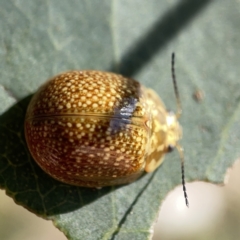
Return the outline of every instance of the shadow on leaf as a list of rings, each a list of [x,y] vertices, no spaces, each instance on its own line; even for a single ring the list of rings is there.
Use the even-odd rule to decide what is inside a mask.
[[[148,62],[157,54],[159,50],[163,48],[185,27],[190,23],[192,19],[214,0],[183,0],[185,1],[180,1],[171,9],[164,15],[160,17],[156,23],[141,37],[139,39],[121,59],[120,64],[118,71],[122,74],[129,77],[133,76]],[[114,69],[113,65],[110,69]]]

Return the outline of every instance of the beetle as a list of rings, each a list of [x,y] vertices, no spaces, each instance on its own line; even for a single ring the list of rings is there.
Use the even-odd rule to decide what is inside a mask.
[[[138,178],[145,172],[153,172],[162,162],[165,154],[171,151],[176,147],[179,151],[182,162],[182,181],[186,203],[188,205],[184,176],[183,151],[178,142],[182,135],[182,130],[178,120],[181,114],[181,107],[174,72],[174,53],[172,59],[172,75],[178,106],[177,114],[167,111],[162,101],[154,91],[145,87],[135,80],[115,73],[91,70],[77,71],[70,71],[57,75],[42,85],[30,101],[25,118],[25,135],[27,144],[33,158],[44,171],[54,178],[65,183],[86,187],[100,187],[130,183]]]

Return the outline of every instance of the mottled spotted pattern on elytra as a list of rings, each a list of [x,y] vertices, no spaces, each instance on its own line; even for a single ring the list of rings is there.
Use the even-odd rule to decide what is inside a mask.
[[[180,136],[180,128],[174,116],[170,117],[161,101],[153,91],[142,86],[135,80],[111,73],[96,71],[70,71],[57,76],[45,83],[34,96],[29,105],[25,122],[25,133],[28,146],[33,157],[40,166],[53,177],[61,181],[71,184],[89,187],[97,187],[127,183],[137,179],[145,170],[148,172],[152,171],[160,164],[169,144],[175,145]]]

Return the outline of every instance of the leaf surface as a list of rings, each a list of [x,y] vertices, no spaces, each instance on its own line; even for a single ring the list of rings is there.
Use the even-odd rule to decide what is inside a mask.
[[[22,0],[20,1],[5,1],[1,4],[0,25],[1,32],[0,49],[0,113],[0,186],[19,204],[47,219],[51,219],[58,228],[64,232],[69,239],[150,239],[154,222],[161,203],[169,191],[181,183],[180,161],[177,153],[168,154],[163,164],[154,173],[145,175],[137,181],[126,186],[103,188],[99,190],[69,186],[54,180],[43,172],[31,158],[26,146],[23,127],[25,112],[31,96],[45,80],[60,72],[72,69],[96,69],[117,72],[136,79],[146,86],[154,89],[161,97],[168,109],[176,109],[170,70],[171,52],[176,51],[176,72],[183,109],[183,115],[180,121],[183,127],[184,135],[181,143],[185,150],[186,181],[202,180],[222,184],[226,170],[240,154],[239,121],[240,117],[239,68],[240,34],[238,30],[240,22],[239,11],[240,3],[236,0],[223,1],[203,0],[168,1],[151,0],[143,3],[136,0],[123,0],[61,1],[57,0],[39,1]],[[193,95],[197,90],[203,92],[203,99],[199,101],[194,100]],[[191,195],[189,191],[189,199],[191,207]]]

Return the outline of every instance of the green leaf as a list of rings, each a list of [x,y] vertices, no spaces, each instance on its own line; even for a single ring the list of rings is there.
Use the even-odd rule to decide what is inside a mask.
[[[40,216],[52,220],[57,227],[64,232],[69,239],[149,239],[152,234],[152,228],[160,205],[167,193],[181,182],[180,160],[177,153],[166,156],[165,162],[154,173],[145,175],[137,181],[126,186],[103,188],[99,190],[70,186],[56,181],[43,172],[32,159],[25,143],[23,127],[25,112],[32,94],[48,78],[60,72],[71,69],[97,69],[123,73],[138,80],[145,85],[155,89],[169,108],[176,109],[170,70],[171,52],[176,51],[176,71],[183,110],[183,115],[180,120],[185,134],[181,143],[185,150],[186,181],[203,180],[222,184],[226,170],[240,154],[240,103],[239,82],[240,70],[238,66],[240,53],[239,8],[237,0],[222,1],[202,0],[187,0],[179,1],[151,0],[144,3],[136,0],[116,0],[66,1],[58,0],[38,1],[22,0],[20,1],[1,1],[0,20],[1,37],[0,44],[0,113],[0,187],[19,204]],[[193,95],[196,90],[204,93],[202,100],[195,101]],[[191,208],[191,192],[189,192],[189,199]]]

